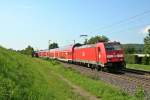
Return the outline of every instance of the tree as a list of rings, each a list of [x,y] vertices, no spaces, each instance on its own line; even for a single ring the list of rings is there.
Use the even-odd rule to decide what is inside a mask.
[[[49,51],[51,49],[58,48],[59,47],[57,43],[53,43],[49,45]]]
[[[29,45],[27,45],[29,46],[24,49],[17,52],[19,52],[23,54],[30,55],[34,52],[34,48]]]
[[[134,54],[136,51],[134,47],[131,47],[129,46],[124,48],[126,54]]]
[[[101,36],[97,35],[97,36],[92,37],[84,42],[86,44],[94,44],[100,42],[108,42],[109,40],[109,38],[103,35]]]
[[[143,53],[144,45],[145,44],[122,44],[122,46],[126,54],[131,54],[135,53],[140,54],[138,53],[142,54]]]
[[[150,29],[148,30],[149,34],[144,38],[144,52],[148,54],[150,54]]]

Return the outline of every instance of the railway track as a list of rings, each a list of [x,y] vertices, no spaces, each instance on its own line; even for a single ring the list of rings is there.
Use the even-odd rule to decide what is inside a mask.
[[[150,71],[139,70],[127,68],[126,68],[124,69],[123,70],[123,71],[133,73],[144,75],[150,75]]]
[[[138,86],[142,86],[147,87],[150,89],[150,72],[146,71],[137,70],[131,69],[123,69],[122,73],[120,74],[117,73],[117,74],[105,72],[100,72],[96,73],[98,72],[94,72],[92,73],[103,74],[108,75],[115,78],[119,78],[127,81],[133,82],[138,84]],[[72,65],[74,66],[82,67],[84,66],[76,65]],[[71,65],[73,64],[68,64]],[[89,69],[90,71],[90,68]]]
[[[146,87],[150,89],[150,72],[148,71],[139,70],[133,69],[125,69],[123,70],[124,74],[122,74],[126,77],[129,77],[129,80],[133,81],[137,83],[141,86],[142,86]]]
[[[134,74],[125,73],[123,74],[117,75],[119,74],[114,74],[105,72],[101,72],[108,75],[111,77],[118,78],[119,78],[123,80],[125,80],[131,82],[135,84],[136,82],[137,85],[141,87],[141,86],[145,88],[149,88],[150,90],[150,78],[148,78],[144,76],[137,76]]]
[[[89,68],[78,65],[69,64],[65,63],[62,63],[66,66],[71,67],[76,70],[80,72],[80,73],[91,77],[95,79],[99,79],[111,84],[112,84],[121,88],[125,91],[130,93],[134,94],[138,87],[140,87],[144,90],[146,95],[148,99],[146,100],[150,100],[150,76],[149,72],[141,71],[135,72],[135,69],[134,71],[129,69],[130,70],[126,69],[128,70],[123,70],[123,73],[116,74],[112,73],[104,72],[99,72],[95,70],[92,70]]]

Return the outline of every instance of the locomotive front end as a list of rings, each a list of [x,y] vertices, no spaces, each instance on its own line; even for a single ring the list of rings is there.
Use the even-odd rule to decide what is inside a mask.
[[[122,69],[125,67],[124,54],[124,52],[122,48],[120,43],[118,42],[109,42],[111,43],[107,42],[109,43],[104,43],[106,52],[106,59],[108,68],[111,69],[117,70]]]

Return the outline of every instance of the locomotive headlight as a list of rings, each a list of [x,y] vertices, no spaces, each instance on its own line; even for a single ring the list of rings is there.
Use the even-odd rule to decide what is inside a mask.
[[[113,58],[113,55],[107,55],[107,58]]]
[[[118,54],[117,57],[123,57],[123,54]]]

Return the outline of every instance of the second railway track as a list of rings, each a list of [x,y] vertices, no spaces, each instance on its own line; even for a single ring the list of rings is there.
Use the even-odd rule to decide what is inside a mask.
[[[129,73],[132,73],[144,75],[150,75],[150,71],[148,71],[140,70],[127,68],[122,70]]]

